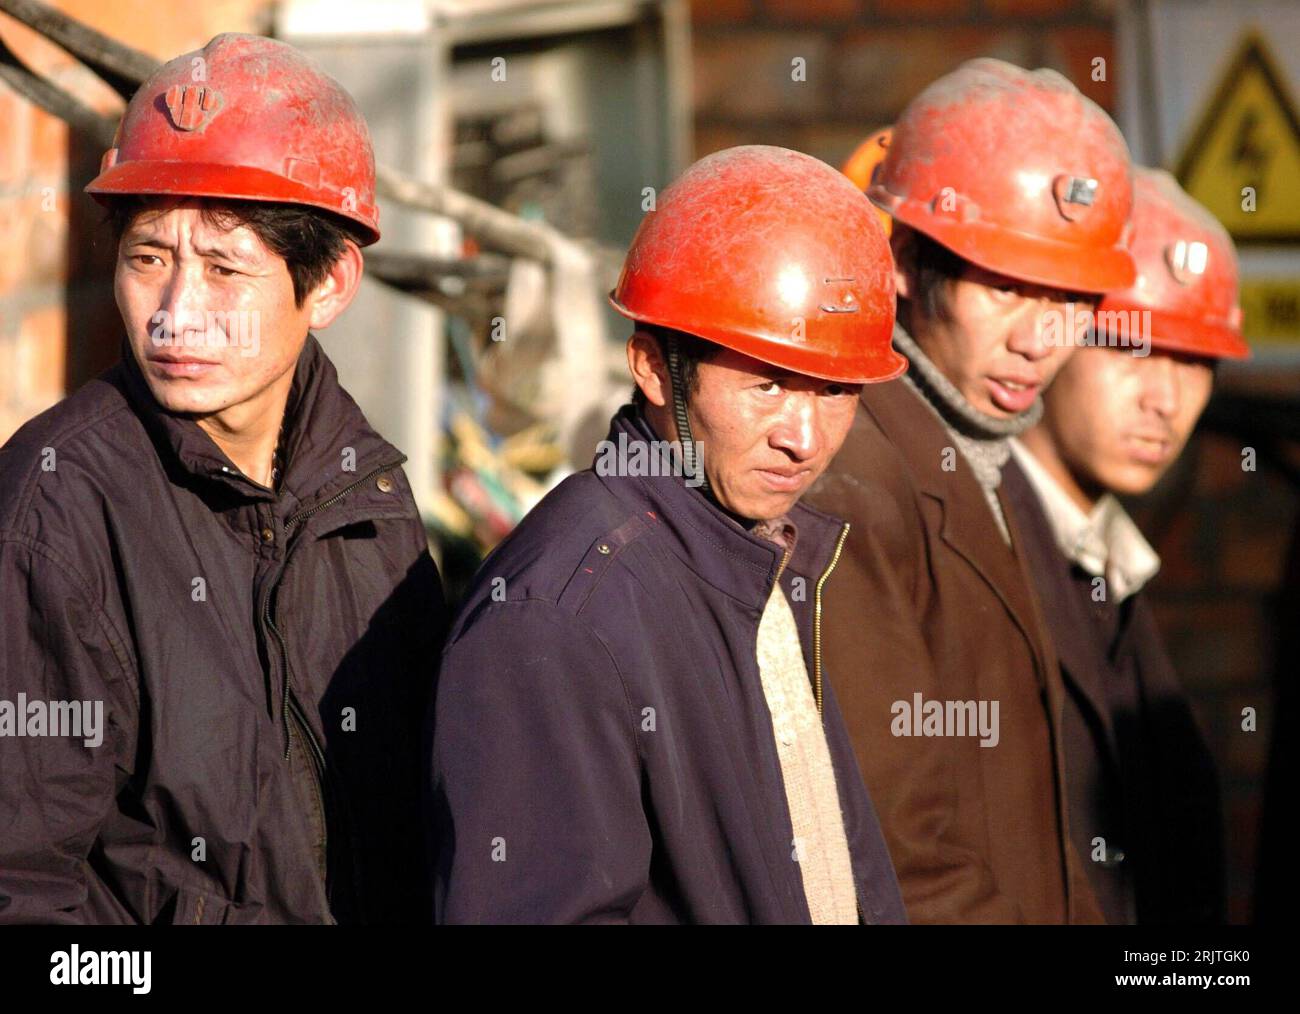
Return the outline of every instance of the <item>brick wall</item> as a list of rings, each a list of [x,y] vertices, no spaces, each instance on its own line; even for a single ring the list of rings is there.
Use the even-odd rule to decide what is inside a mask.
[[[22,423],[101,370],[115,358],[121,335],[111,289],[111,257],[100,209],[80,191],[98,171],[101,150],[0,83],[0,303],[0,444]],[[137,0],[58,0],[52,6],[161,60],[197,47],[221,31],[264,31],[266,0],[221,0],[199,4],[169,5]],[[120,113],[122,101],[78,61],[7,16],[0,13],[0,38],[30,67],[103,113]]]
[[[1253,915],[1264,778],[1274,734],[1279,728],[1274,680],[1294,678],[1280,669],[1276,653],[1282,623],[1293,622],[1279,612],[1279,596],[1296,577],[1285,572],[1300,515],[1296,486],[1273,466],[1264,448],[1258,446],[1255,470],[1243,470],[1243,450],[1255,442],[1205,426],[1190,443],[1175,469],[1134,514],[1162,558],[1162,568],[1149,591],[1172,658],[1214,752],[1223,786],[1229,871],[1229,912],[1232,922],[1249,922]],[[1254,709],[1256,729],[1243,728],[1243,709]]]
[[[739,143],[763,143],[795,148],[838,165],[872,128],[891,123],[907,101],[927,84],[968,59],[990,55],[1028,67],[1055,67],[1106,109],[1113,109],[1114,3],[1105,0],[693,0],[696,157]],[[1092,81],[1092,61],[1099,56],[1106,61],[1105,81]],[[804,80],[792,79],[794,59],[803,59]]]

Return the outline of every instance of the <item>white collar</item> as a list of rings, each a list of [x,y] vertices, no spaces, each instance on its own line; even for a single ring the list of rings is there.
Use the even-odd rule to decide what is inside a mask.
[[[1159,570],[1160,559],[1115,496],[1105,493],[1087,515],[1068,495],[1029,450],[1015,437],[1010,442],[1013,454],[1039,497],[1059,547],[1066,557],[1091,575],[1105,577],[1113,601],[1117,604],[1140,590]]]

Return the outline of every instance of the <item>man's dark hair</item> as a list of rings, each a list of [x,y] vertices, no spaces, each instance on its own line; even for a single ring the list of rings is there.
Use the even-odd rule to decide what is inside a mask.
[[[682,378],[685,389],[684,393],[688,400],[698,386],[698,370],[699,364],[710,360],[721,351],[721,346],[688,333],[656,325],[638,324],[636,329],[646,332],[656,339],[666,364],[669,337],[676,337]],[[632,398],[635,405],[644,412],[646,406],[646,399],[639,386],[634,385]]]
[[[361,244],[361,236],[344,220],[322,210],[300,205],[258,201],[214,198],[202,200],[201,215],[207,224],[223,229],[232,229],[242,225],[248,227],[270,251],[284,259],[292,280],[296,307],[301,307],[307,295],[323,281],[344,250],[347,238]],[[107,217],[116,246],[138,215],[149,210],[160,200],[157,195],[127,195],[110,198]]]
[[[899,223],[894,224],[895,235],[894,252],[904,270],[910,270],[914,293],[908,301],[916,312],[929,319],[945,320],[949,318],[951,285],[962,277],[969,263],[963,257],[924,234]]]

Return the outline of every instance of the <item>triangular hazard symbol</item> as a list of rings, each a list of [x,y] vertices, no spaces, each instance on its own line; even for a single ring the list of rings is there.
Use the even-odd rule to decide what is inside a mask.
[[[1258,33],[1248,33],[1201,115],[1177,165],[1176,176],[1185,189],[1212,212],[1239,242],[1290,243],[1300,241],[1300,122],[1284,81]]]

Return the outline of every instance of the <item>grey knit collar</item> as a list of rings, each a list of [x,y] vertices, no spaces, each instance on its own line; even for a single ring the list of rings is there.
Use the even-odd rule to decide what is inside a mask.
[[[1004,542],[1010,545],[1010,533],[996,493],[1001,481],[1003,468],[1011,454],[1010,437],[1017,436],[1037,423],[1044,412],[1041,397],[1036,399],[1030,408],[1020,414],[1002,420],[977,411],[928,357],[901,325],[896,323],[892,343],[909,361],[910,367],[903,379],[938,418],[969,465],[983,493]]]

